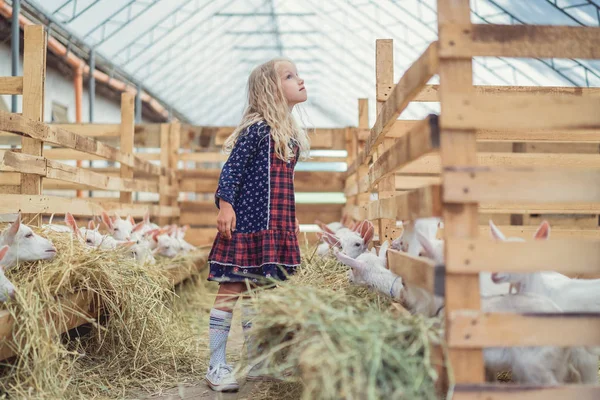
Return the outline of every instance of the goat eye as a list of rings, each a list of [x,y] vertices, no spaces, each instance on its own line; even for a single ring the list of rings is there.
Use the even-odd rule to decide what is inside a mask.
[[[119,228],[114,228],[114,231],[119,231]]]
[[[27,238],[32,238],[33,237],[33,233],[29,233],[24,236]]]
[[[355,243],[355,247],[359,247],[360,245],[360,243]]]
[[[86,243],[92,243],[92,240],[90,239],[86,239]]]

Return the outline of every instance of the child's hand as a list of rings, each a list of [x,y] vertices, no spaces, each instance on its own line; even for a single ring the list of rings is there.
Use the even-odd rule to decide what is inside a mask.
[[[217,221],[217,227],[219,232],[227,239],[232,239],[232,232],[235,231],[236,225],[236,217],[235,212],[233,208],[230,203],[226,202],[221,199],[220,202],[220,210],[218,214]]]
[[[299,221],[296,217],[295,222],[295,231],[296,235],[298,235],[300,231],[299,225]]]

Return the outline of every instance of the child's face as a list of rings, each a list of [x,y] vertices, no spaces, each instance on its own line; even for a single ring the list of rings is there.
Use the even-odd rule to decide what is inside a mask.
[[[283,92],[289,106],[292,107],[307,100],[307,92],[304,85],[304,80],[298,76],[296,68],[292,63],[285,61],[278,62],[277,68],[283,89]]]

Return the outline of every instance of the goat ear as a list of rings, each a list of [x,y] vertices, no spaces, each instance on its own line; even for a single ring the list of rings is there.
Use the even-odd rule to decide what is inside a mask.
[[[343,214],[340,222],[341,222],[342,225],[348,227],[351,222],[350,218],[348,214]]]
[[[138,223],[133,226],[132,232],[136,232],[142,229],[145,224],[145,222],[143,221]]]
[[[112,232],[114,229],[114,225],[113,221],[105,211],[103,211],[102,214],[102,222],[107,226],[108,230]]]
[[[335,235],[335,232],[334,232],[324,223],[319,220],[315,220],[315,222],[323,232],[325,232]]]
[[[150,214],[148,210],[144,215],[143,220],[146,224],[150,224]]]
[[[119,247],[124,248],[128,248],[135,244],[137,242],[135,241],[124,241],[126,242],[121,242],[116,245]]]
[[[132,225],[135,225],[136,223],[134,219],[131,215],[128,215],[127,218]]]
[[[424,249],[428,255],[428,257],[435,260],[437,259],[436,254],[436,252],[433,245],[429,239],[419,231],[416,232],[416,233],[418,241]]]
[[[324,241],[330,245],[332,247],[339,247],[339,241],[338,237],[334,234],[327,232],[323,232],[323,237]]]
[[[16,219],[13,223],[9,228],[5,238],[5,242],[9,245],[13,243],[17,233],[19,231],[21,223],[21,213],[19,212]]]
[[[65,223],[70,227],[73,232],[77,237],[81,237],[81,233],[78,228],[77,224],[74,217],[71,213],[67,212],[65,215]]]
[[[547,220],[542,221],[542,222],[537,230],[534,235],[534,239],[539,240],[546,240],[549,238],[550,232],[550,226]]]
[[[90,230],[94,230],[96,229],[95,225],[95,221],[92,219],[88,221],[87,229],[88,228]]]
[[[493,222],[492,220],[489,220],[490,232],[492,239],[500,240],[505,241],[506,239],[504,235],[497,227]]]
[[[316,235],[319,240],[322,240],[323,238],[323,233],[321,232],[316,232]]]
[[[365,244],[369,243],[372,239],[374,235],[374,227],[370,220],[366,220],[362,223],[360,231],[360,235],[363,239],[363,241]]]
[[[7,245],[5,245],[0,248],[0,261],[4,258],[9,249],[9,246]]]

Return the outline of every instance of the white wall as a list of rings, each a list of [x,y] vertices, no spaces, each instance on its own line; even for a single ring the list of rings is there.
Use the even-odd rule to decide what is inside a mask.
[[[51,122],[52,101],[55,101],[63,105],[68,107],[68,112],[69,122],[75,122],[75,92],[72,79],[63,76],[58,70],[49,68],[46,73],[45,112],[45,122]],[[101,96],[97,92],[95,101],[94,120],[95,123],[120,123],[120,105],[116,102]],[[11,76],[11,56],[10,45],[6,44],[0,43],[0,76]],[[89,98],[87,89],[84,84],[82,107],[82,122],[89,122]],[[10,109],[11,101],[11,96],[0,96]],[[18,96],[18,112],[21,112],[21,96]],[[21,75],[22,73],[22,56],[20,62]]]

